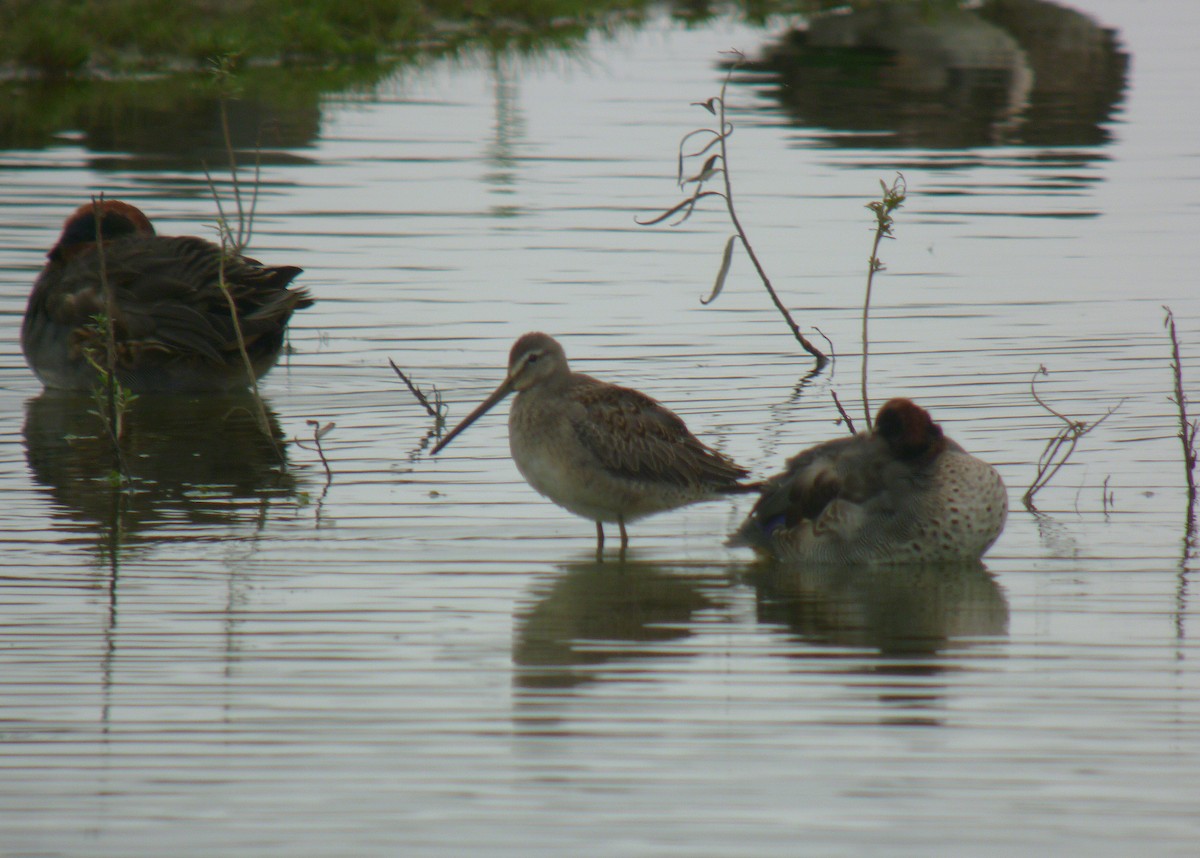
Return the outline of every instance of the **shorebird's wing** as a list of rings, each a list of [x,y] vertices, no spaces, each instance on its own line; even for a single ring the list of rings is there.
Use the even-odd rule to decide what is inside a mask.
[[[570,392],[577,406],[571,424],[580,442],[608,472],[624,478],[672,485],[705,487],[717,492],[735,485],[749,473],[727,457],[705,445],[694,436],[679,417],[656,401],[638,391],[587,379],[589,383],[581,384]]]

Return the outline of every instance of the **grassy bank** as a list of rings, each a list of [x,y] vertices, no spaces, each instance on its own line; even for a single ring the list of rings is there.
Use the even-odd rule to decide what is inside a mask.
[[[306,64],[389,61],[416,52],[474,43],[511,43],[577,35],[598,24],[632,15],[652,4],[644,0],[391,0],[126,0],[122,2],[89,2],[78,0],[0,0],[0,69],[10,76],[99,75],[110,73],[197,67],[215,56],[238,56],[245,63]]]

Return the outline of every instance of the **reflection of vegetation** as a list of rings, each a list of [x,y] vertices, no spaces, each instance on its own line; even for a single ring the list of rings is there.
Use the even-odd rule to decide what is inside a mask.
[[[158,169],[195,169],[199,160],[224,161],[225,147],[220,119],[220,94],[208,73],[123,80],[10,81],[0,84],[0,149],[33,149],[62,144],[58,136],[68,132],[89,150],[125,152],[138,157],[152,156]],[[264,163],[278,163],[296,159],[273,150],[309,146],[318,134],[320,97],[330,91],[375,85],[383,71],[368,67],[325,70],[245,69],[239,76],[239,98],[229,102],[229,125],[235,147],[249,150],[262,141]],[[120,159],[121,167],[128,170],[129,160]]]
[[[650,5],[644,0],[364,0],[307,0],[301,4],[287,0],[129,0],[118,3],[81,3],[74,0],[12,0],[0,4],[0,62],[49,74],[110,70],[141,70],[198,66],[214,55],[239,54],[251,60],[290,64],[388,62],[416,53],[474,43],[519,45],[548,38],[576,38],[616,13],[628,13]]]
[[[39,149],[70,142],[89,150],[131,153],[134,158],[94,158],[93,168],[137,169],[148,155],[156,170],[194,170],[199,160],[220,161],[224,151],[220,118],[220,92],[207,70],[214,57],[234,57],[240,92],[229,104],[230,135],[239,151],[261,147],[263,164],[287,163],[300,157],[294,150],[310,145],[319,134],[321,97],[330,92],[368,91],[402,65],[474,49],[533,52],[572,46],[594,29],[637,20],[648,0],[541,0],[537,3],[475,2],[424,4],[391,0],[358,4],[292,3],[281,0],[177,0],[134,0],[128,3],[84,4],[59,0],[0,0],[0,149]],[[716,13],[688,7],[688,20]],[[130,74],[149,70],[173,74]]]

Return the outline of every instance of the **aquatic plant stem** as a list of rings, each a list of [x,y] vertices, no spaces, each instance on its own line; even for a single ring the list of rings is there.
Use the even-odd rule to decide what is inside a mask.
[[[701,300],[703,304],[710,304],[722,291],[730,266],[735,241],[739,241],[745,249],[772,302],[785,321],[797,341],[817,362],[817,369],[824,367],[830,359],[806,338],[781,300],[756,253],[742,224],[734,203],[732,181],[730,176],[727,141],[734,129],[726,117],[726,95],[731,76],[745,58],[739,51],[731,51],[736,58],[725,77],[719,95],[698,104],[718,119],[718,129],[700,128],[687,133],[679,143],[677,180],[681,188],[695,183],[695,190],[685,199],[650,220],[634,219],[639,225],[648,226],[658,224],[680,212],[680,218],[671,225],[678,225],[689,218],[699,200],[713,196],[723,199],[735,233],[726,241],[717,278],[709,297]],[[709,156],[696,176],[685,179],[683,173],[685,161],[702,156],[710,152],[716,146],[718,152]],[[684,152],[684,146],[697,135],[709,137],[708,142],[693,152]],[[704,190],[705,184],[718,173],[723,175],[724,191]]]
[[[1168,329],[1172,347],[1172,367],[1174,387],[1174,395],[1172,399],[1178,410],[1179,429],[1178,436],[1182,445],[1189,511],[1194,508],[1197,494],[1195,479],[1195,471],[1197,463],[1196,441],[1198,426],[1197,421],[1189,419],[1187,411],[1187,399],[1183,388],[1181,359],[1176,326],[1173,313],[1169,307],[1164,306],[1165,315],[1164,326]]]
[[[220,237],[221,255],[218,273],[218,284],[227,304],[239,354],[242,360],[254,405],[256,423],[276,454],[280,465],[286,467],[286,456],[272,430],[269,416],[258,387],[256,373],[248,352],[236,300],[226,279],[226,261],[232,253],[241,254],[251,237],[260,181],[260,162],[257,158],[251,207],[248,213],[243,205],[236,153],[232,140],[228,117],[227,102],[236,85],[233,74],[231,57],[227,55],[219,58],[213,63],[213,77],[220,88],[219,113],[224,144],[229,164],[230,178],[237,213],[238,225],[236,237],[231,229],[213,178],[206,164],[202,164],[211,194],[218,211],[217,229]]]
[[[861,378],[861,395],[867,430],[872,429],[872,411],[868,393],[870,340],[869,335],[869,315],[875,274],[885,268],[877,253],[884,238],[894,238],[893,230],[894,222],[891,213],[902,206],[906,195],[906,185],[902,174],[898,174],[890,187],[881,179],[882,197],[866,205],[876,216],[876,229],[869,264],[862,315],[861,335],[862,341]]]
[[[313,428],[313,442],[317,453],[326,473],[326,486],[332,481],[332,471],[328,461],[324,453],[322,445],[322,439],[335,428],[335,424],[331,422],[321,425],[319,421],[311,419],[307,419],[305,423]]]
[[[726,92],[731,75],[738,65],[734,64],[722,85],[720,96],[717,100],[719,107],[719,144],[722,166],[723,182],[725,190],[724,197],[728,214],[743,247],[776,308],[782,316],[798,343],[823,366],[829,359],[806,338],[786,307],[780,299],[754,249],[738,216],[734,200],[727,146],[727,141],[733,127],[726,122]]]
[[[116,300],[107,275],[107,261],[103,230],[103,193],[92,197],[93,219],[95,223],[96,243],[101,289],[104,296],[106,321],[104,326],[105,346],[105,366],[107,373],[105,384],[109,419],[113,421],[112,429],[114,443],[118,442],[120,435],[119,427],[115,425],[116,417],[116,395],[115,388],[117,355],[115,334]]]
[[[857,434],[853,420],[842,404],[835,391],[830,388],[830,393],[838,413],[845,422],[851,434]]]
[[[1074,452],[1080,440],[1106,420],[1119,408],[1123,401],[1112,407],[1101,417],[1090,424],[1084,421],[1070,419],[1047,404],[1036,392],[1036,380],[1039,375],[1049,375],[1048,371],[1043,364],[1034,374],[1030,383],[1032,397],[1045,410],[1063,422],[1064,426],[1048,441],[1039,458],[1034,479],[1022,498],[1023,505],[1031,512],[1037,512],[1033,500],[1037,492],[1049,483]]]
[[[111,444],[121,479],[128,480],[130,476],[121,445],[124,427],[124,412],[129,400],[119,388],[117,376],[117,364],[118,360],[115,329],[117,314],[116,297],[108,276],[106,251],[103,230],[104,213],[103,208],[104,195],[92,196],[92,202],[100,280],[105,303],[105,317],[103,321],[103,333],[105,340],[105,365],[101,374],[104,387],[102,392],[95,392],[100,418]]]
[[[220,224],[222,253],[219,269],[219,286],[227,303],[239,353],[242,359],[255,408],[255,418],[260,430],[271,445],[281,465],[286,465],[286,457],[271,428],[270,419],[260,393],[252,361],[249,356],[240,321],[237,305],[228,284],[225,273],[225,264],[229,238],[228,225],[223,222]]]

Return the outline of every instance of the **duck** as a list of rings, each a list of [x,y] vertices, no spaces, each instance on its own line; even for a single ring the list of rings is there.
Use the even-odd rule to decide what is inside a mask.
[[[508,395],[516,393],[508,418],[510,451],[520,473],[535,491],[575,515],[596,522],[596,556],[603,557],[605,522],[618,525],[622,558],[629,544],[627,523],[651,515],[724,495],[753,490],[752,485],[741,482],[750,472],[694,437],[681,418],[647,394],[572,371],[561,343],[545,333],[533,332],[519,337],[510,350],[506,377],[495,390],[432,449],[434,456],[446,448],[457,436]]]
[[[979,560],[1000,536],[1007,518],[1008,496],[1003,480],[994,467],[967,452],[947,436],[926,410],[905,397],[887,401],[878,411],[872,430],[815,445],[788,460],[785,470],[763,482],[757,502],[728,544],[750,547],[763,556],[787,562],[849,564],[941,563]]]
[[[108,337],[97,317],[112,317],[116,380],[134,394],[243,390],[275,365],[284,344],[287,325],[294,311],[312,306],[313,300],[304,288],[288,288],[301,269],[294,266],[268,266],[202,238],[159,236],[143,211],[121,200],[102,198],[82,205],[66,219],[61,233],[33,287],[22,324],[21,345],[28,364],[48,390],[92,390],[108,365]],[[249,371],[241,354],[228,302],[232,298],[250,366]],[[230,297],[221,288],[222,272]],[[112,296],[105,295],[105,280]]]

